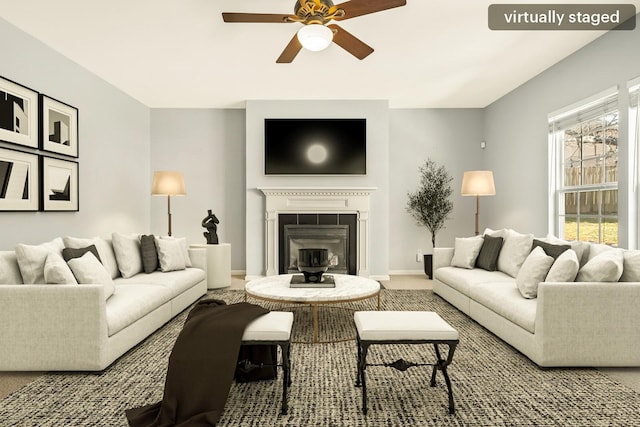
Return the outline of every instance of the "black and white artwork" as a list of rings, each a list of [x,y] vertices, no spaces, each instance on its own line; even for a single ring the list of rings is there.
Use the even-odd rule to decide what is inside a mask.
[[[7,79],[0,77],[0,140],[29,147],[38,148],[38,127],[37,123],[38,115],[38,93],[28,88]]]
[[[78,157],[78,110],[74,107],[44,95],[40,95],[40,121],[41,129],[40,133],[41,145],[41,149],[48,151],[73,157]]]
[[[51,157],[41,156],[41,198],[40,209],[44,211],[79,211],[78,196],[78,163],[73,161],[65,160]]]
[[[38,210],[38,156],[36,155],[4,148],[0,148],[0,211],[34,211]]]

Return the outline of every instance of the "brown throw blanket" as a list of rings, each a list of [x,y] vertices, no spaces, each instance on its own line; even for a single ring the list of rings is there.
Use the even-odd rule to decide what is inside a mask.
[[[217,423],[223,411],[232,381],[239,353],[242,335],[249,322],[270,311],[259,306],[247,303],[242,303],[227,305],[224,301],[210,299],[200,301],[189,314],[170,355],[164,392],[163,400],[157,403],[127,410],[126,414],[130,427],[151,427],[174,426],[189,427],[212,426]]]

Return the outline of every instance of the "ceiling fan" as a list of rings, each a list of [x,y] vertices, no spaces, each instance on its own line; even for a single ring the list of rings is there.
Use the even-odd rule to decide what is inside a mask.
[[[327,47],[332,41],[359,59],[363,59],[375,50],[336,24],[328,24],[332,21],[340,21],[385,10],[406,5],[406,0],[351,0],[334,6],[333,0],[297,0],[294,9],[294,14],[235,13],[222,12],[224,22],[233,23],[291,23],[298,22],[304,25],[293,37],[280,56],[275,62],[280,63],[291,63],[302,48],[318,51]]]

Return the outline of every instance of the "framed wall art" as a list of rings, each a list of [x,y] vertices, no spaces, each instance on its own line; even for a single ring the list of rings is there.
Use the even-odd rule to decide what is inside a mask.
[[[78,109],[69,105],[44,95],[40,95],[40,148],[43,150],[73,157],[78,157]]]
[[[38,148],[38,93],[26,87],[7,79],[0,77],[0,140],[16,144],[34,148]]]
[[[37,155],[0,147],[0,211],[34,211],[38,210],[38,184],[39,180],[38,167],[38,157]]]
[[[40,206],[40,210],[47,211],[79,211],[78,192],[78,162],[44,156],[40,156],[41,161],[40,166],[41,179],[40,192],[41,197]]]

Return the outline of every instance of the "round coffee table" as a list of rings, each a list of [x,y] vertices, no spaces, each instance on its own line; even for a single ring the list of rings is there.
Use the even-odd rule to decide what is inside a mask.
[[[269,276],[249,281],[245,286],[245,301],[250,297],[266,301],[284,303],[302,304],[311,306],[313,310],[313,342],[318,344],[318,305],[334,304],[357,301],[377,297],[377,308],[380,309],[380,284],[374,280],[359,276],[336,274],[332,274],[335,282],[335,288],[290,288],[292,274],[282,274],[284,275]]]

